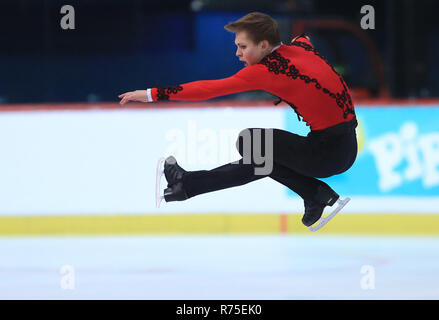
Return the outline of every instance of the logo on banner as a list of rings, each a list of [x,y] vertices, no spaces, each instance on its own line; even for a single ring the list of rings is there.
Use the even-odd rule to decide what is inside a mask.
[[[414,122],[404,122],[401,126],[398,132],[390,132],[382,135],[369,141],[368,149],[373,155],[379,178],[378,184],[379,188],[382,192],[389,192],[405,183],[420,179],[424,188],[431,188],[439,186],[439,132],[434,132],[426,134],[419,134],[418,125]]]

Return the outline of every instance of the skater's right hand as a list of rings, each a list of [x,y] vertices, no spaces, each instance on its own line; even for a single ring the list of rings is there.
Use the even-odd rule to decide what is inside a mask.
[[[121,106],[122,105],[130,101],[147,102],[148,102],[147,91],[148,90],[134,90],[136,91],[128,92],[124,93],[118,96],[119,98],[123,98],[122,99],[120,102]]]

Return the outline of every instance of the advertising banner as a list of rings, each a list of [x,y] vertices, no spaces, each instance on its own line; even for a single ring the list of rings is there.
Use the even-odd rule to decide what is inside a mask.
[[[414,106],[410,107],[393,107],[375,106],[377,107],[357,108],[356,112],[359,125],[357,126],[358,152],[356,163],[345,173],[323,180],[331,185],[334,189],[343,194],[366,196],[407,196],[428,197],[439,196],[439,108]],[[306,134],[306,129],[290,114],[286,114],[286,128],[291,131]],[[297,196],[290,190],[286,192],[291,196]]]

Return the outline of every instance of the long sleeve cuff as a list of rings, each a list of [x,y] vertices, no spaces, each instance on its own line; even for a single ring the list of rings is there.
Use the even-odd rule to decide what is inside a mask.
[[[148,102],[154,102],[153,98],[152,97],[151,88],[148,88],[147,90],[147,94]]]
[[[148,102],[154,102],[153,98],[152,100],[151,88],[147,88],[149,89],[146,89],[146,94],[148,98]]]

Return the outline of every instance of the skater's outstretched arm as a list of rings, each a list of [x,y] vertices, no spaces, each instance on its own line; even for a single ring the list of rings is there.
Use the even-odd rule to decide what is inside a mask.
[[[119,101],[122,105],[130,101],[147,102],[152,102],[162,100],[200,101],[235,93],[254,90],[262,90],[269,91],[269,85],[272,81],[273,75],[268,72],[266,67],[262,65],[253,65],[244,68],[234,75],[228,78],[213,80],[206,80],[191,82],[172,87],[162,88],[152,88],[145,90],[138,90],[124,93],[118,96],[123,100]]]

